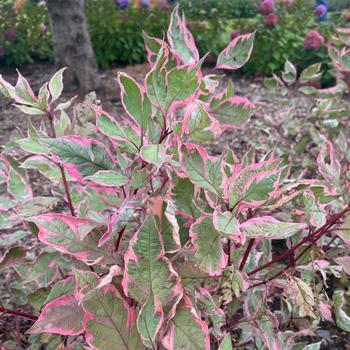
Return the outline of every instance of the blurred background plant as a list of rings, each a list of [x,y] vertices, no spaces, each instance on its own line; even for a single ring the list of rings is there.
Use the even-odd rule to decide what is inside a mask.
[[[242,74],[270,74],[281,70],[287,58],[294,62],[299,71],[316,62],[322,62],[325,67],[329,67],[330,62],[327,55],[325,45],[337,27],[345,26],[350,19],[350,0],[330,0],[326,21],[320,22],[313,1],[305,0],[231,0],[181,0],[177,1],[163,0],[86,0],[86,16],[92,42],[98,64],[103,69],[115,64],[132,64],[144,62],[145,56],[142,32],[146,32],[153,36],[163,37],[170,11],[175,3],[179,3],[181,9],[185,11],[189,26],[195,37],[200,53],[210,52],[214,58],[230,41],[231,33],[244,33],[257,30],[257,38],[251,61],[243,70]],[[0,63],[8,65],[19,66],[36,61],[52,61],[51,35],[44,1],[25,0],[27,1],[2,0],[0,4]],[[324,39],[324,43],[316,47],[305,47],[305,38],[311,30],[318,32]]]

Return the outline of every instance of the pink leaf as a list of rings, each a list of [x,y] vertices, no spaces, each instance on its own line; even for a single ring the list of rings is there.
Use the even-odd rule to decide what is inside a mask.
[[[29,334],[46,333],[53,333],[62,335],[71,336],[82,334],[83,332],[82,322],[84,317],[84,312],[81,306],[78,305],[78,302],[73,295],[59,297],[45,306],[38,319],[28,332]]]

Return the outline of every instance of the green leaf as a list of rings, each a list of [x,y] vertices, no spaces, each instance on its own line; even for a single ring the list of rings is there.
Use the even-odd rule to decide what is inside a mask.
[[[106,148],[100,142],[83,137],[73,136],[67,136],[55,139],[48,139],[42,142],[48,147],[52,154],[58,156],[63,165],[69,171],[70,175],[78,179],[83,177],[90,176],[101,170],[113,170],[115,167],[114,163],[111,157],[107,152]]]
[[[249,60],[253,47],[255,35],[255,32],[253,33],[241,35],[234,39],[219,55],[216,68],[227,69],[239,69]]]
[[[186,67],[176,67],[170,71],[167,75],[167,107],[171,106],[173,102],[185,100],[194,94],[199,86],[198,70],[195,68],[190,69]]]
[[[15,104],[14,105],[14,106],[24,113],[28,115],[45,115],[45,111],[42,110],[38,108],[23,105]]]
[[[216,103],[212,106],[212,110],[215,116],[216,116],[220,123],[228,127],[239,127],[249,120],[255,110],[255,105],[246,98],[244,97],[237,96],[227,99],[223,99],[220,103]]]
[[[60,137],[70,133],[72,126],[71,120],[65,112],[66,111],[61,110],[60,116],[58,120],[56,121],[55,119],[55,125],[54,125],[57,137]]]
[[[239,223],[237,219],[235,217],[230,211],[227,211],[223,213],[214,213],[213,222],[216,229],[217,230],[226,237],[230,238],[230,235],[234,234],[239,232]]]
[[[38,319],[29,330],[28,333],[32,334],[43,333],[54,333],[64,335],[78,335],[83,333],[83,328],[82,323],[84,316],[84,312],[81,306],[73,295],[65,295],[54,300],[47,304],[42,311]]]
[[[97,116],[97,128],[105,135],[114,139],[126,141],[130,144],[126,151],[130,153],[134,153],[140,147],[141,143],[141,137],[137,133],[134,128],[129,125],[120,125],[113,117],[102,111]]]
[[[230,333],[226,334],[224,338],[219,347],[219,350],[233,350],[232,342]]]
[[[64,71],[68,68],[62,68],[53,75],[49,82],[49,90],[51,94],[52,98],[52,102],[56,101],[60,96],[62,92],[63,88],[63,75]]]
[[[151,145],[146,145],[142,147],[140,153],[141,157],[145,162],[153,164],[159,167],[166,161],[168,157],[167,157],[165,148],[163,144],[149,144]]]
[[[34,139],[29,138],[25,139],[21,139],[16,141],[17,144],[25,151],[35,154],[47,154],[49,153],[46,147],[45,147],[36,140]]]
[[[151,116],[152,111],[150,102],[146,94],[143,86],[142,86],[129,76],[124,73],[119,73],[118,77],[121,90],[121,95],[123,104],[130,117],[134,119],[145,133],[147,129],[148,125],[148,121]]]
[[[181,58],[183,62],[187,65],[196,63],[199,59],[199,54],[197,49],[192,35],[187,28],[185,19],[184,14],[181,19],[177,5],[172,12],[169,26],[167,34],[169,43],[172,48]]]
[[[94,230],[98,225],[98,224],[88,219],[74,217],[64,214],[47,213],[28,219],[28,221],[34,223],[39,229],[39,240],[45,244],[63,253],[68,254],[87,264],[94,264],[104,259],[104,264],[113,263],[114,259],[108,249],[98,248],[98,242],[100,238],[100,233]]]
[[[335,290],[333,294],[334,311],[336,320],[336,323],[338,327],[346,332],[350,332],[350,314],[348,306],[349,306],[349,297],[344,291],[340,290]]]
[[[125,257],[125,268],[124,277],[122,283],[125,294],[131,296],[143,305],[142,310],[142,315],[139,316],[139,329],[142,329],[142,336],[145,343],[152,343],[156,335],[155,333],[151,334],[147,336],[146,331],[152,329],[154,332],[158,331],[162,320],[162,313],[166,314],[175,308],[182,295],[182,289],[179,283],[179,278],[168,259],[164,255],[164,248],[160,239],[160,234],[156,225],[154,215],[149,215],[141,227],[136,233],[132,239]],[[143,322],[151,317],[150,313],[155,315],[155,323],[146,328]]]
[[[29,158],[28,158],[21,164],[21,168],[28,169],[34,169],[40,172],[41,174],[49,179],[56,184],[60,183],[61,177],[61,173],[58,166],[48,159],[42,156],[33,156]]]
[[[287,60],[285,63],[284,67],[284,71],[282,73],[283,80],[289,85],[291,85],[295,83],[297,78],[297,72],[296,68],[291,62]]]
[[[0,258],[0,270],[8,267],[24,263],[24,259],[26,255],[26,251],[24,247],[23,247],[17,246],[19,247],[13,247],[7,250]]]
[[[134,323],[132,321],[135,317],[134,311],[121,297],[115,288],[111,286],[96,290],[83,298],[82,302],[84,310],[94,317],[90,317],[86,316],[84,321],[85,335],[88,344],[95,349],[104,350],[139,350],[143,348],[141,340]]]
[[[185,302],[178,309],[175,316],[170,322],[169,329],[163,340],[163,345],[168,349],[195,350],[210,350],[210,343],[207,325],[202,321],[193,308],[189,299],[185,297]]]
[[[212,275],[218,275],[221,273],[221,269],[225,267],[227,257],[223,250],[223,246],[221,241],[220,234],[215,228],[211,217],[207,216],[202,216],[190,227],[190,235],[192,243],[196,250],[194,257],[199,266],[206,272]]]
[[[27,179],[23,177],[16,171],[11,167],[9,173],[8,183],[8,187],[9,193],[13,195],[18,202],[22,202],[32,198],[32,191]]]
[[[89,180],[104,186],[120,186],[128,182],[128,178],[124,176],[120,173],[116,171],[108,170],[105,171],[99,171],[97,172],[93,175],[85,177],[84,180]]]
[[[281,222],[277,220],[270,216],[261,217],[250,219],[240,225],[240,229],[243,234],[247,237],[251,238],[272,239],[283,239],[288,238],[301,231],[307,227],[307,224],[295,223],[291,223]]]
[[[186,170],[188,176],[192,183],[203,189],[211,192],[216,195],[220,196],[222,193],[221,185],[223,180],[221,172],[221,165],[222,161],[219,159],[215,160],[209,159],[206,151],[198,146],[191,147],[183,150],[183,163]]]

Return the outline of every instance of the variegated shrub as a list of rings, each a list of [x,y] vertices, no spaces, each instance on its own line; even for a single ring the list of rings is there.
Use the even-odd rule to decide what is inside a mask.
[[[3,148],[0,172],[0,225],[3,230],[25,226],[13,233],[1,236],[0,244],[13,244],[0,261],[0,268],[14,269],[21,277],[34,308],[33,315],[1,305],[1,312],[35,321],[29,331],[32,350],[40,341],[53,348],[117,350],[161,349],[174,350],[232,349],[234,343],[249,349],[299,349],[307,344],[318,350],[321,344],[303,340],[302,336],[312,336],[321,319],[333,322],[332,309],[338,326],[345,331],[350,331],[350,316],[346,310],[347,290],[337,290],[333,303],[326,292],[327,276],[349,274],[349,184],[344,166],[338,161],[332,144],[326,139],[317,161],[320,176],[314,179],[303,178],[303,173],[290,177],[290,166],[272,152],[257,156],[252,151],[240,156],[227,149],[219,156],[210,155],[210,141],[233,128],[242,127],[254,113],[255,105],[246,98],[235,95],[232,83],[223,88],[219,76],[202,74],[202,60],[183,16],[175,8],[167,35],[168,42],[145,35],[146,48],[151,69],[142,83],[122,72],[117,78],[126,115],[112,116],[96,104],[88,103],[82,111],[96,117],[96,128],[79,128],[70,116],[72,101],[61,102],[63,69],[35,94],[20,73],[15,87],[0,78],[1,93],[13,100],[16,107],[32,118],[43,118],[39,129],[30,124],[27,136]],[[217,69],[235,70],[246,64],[252,50],[254,38],[253,33],[236,37],[218,57]],[[33,175],[33,169],[52,182],[52,196],[36,197],[30,186],[28,171]],[[20,242],[30,234],[34,239],[26,250]],[[298,330],[296,320],[304,318],[304,330]]]

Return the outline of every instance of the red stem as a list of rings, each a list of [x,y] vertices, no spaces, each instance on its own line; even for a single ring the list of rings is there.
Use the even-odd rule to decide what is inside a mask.
[[[244,268],[251,250],[254,244],[255,240],[253,237],[249,242],[246,250],[240,265],[239,270],[239,271],[243,271]],[[248,209],[247,218],[248,220],[252,218],[253,217],[253,213],[251,208]]]
[[[231,243],[230,239],[227,240],[228,248],[228,257],[227,266],[228,268],[231,264]]]
[[[65,190],[66,196],[70,211],[72,216],[76,216],[73,204],[71,197],[67,180],[65,172],[63,166],[62,166],[59,164],[57,164],[60,170],[64,188]],[[51,131],[53,138],[57,138],[53,120],[53,116],[51,111],[49,111],[47,112],[47,116],[48,118],[50,123]]]
[[[123,234],[124,234],[126,227],[125,225],[119,232],[119,233],[115,246],[115,252],[117,252],[119,248]]]
[[[248,245],[242,260],[239,269],[239,271],[243,271],[244,268],[246,263],[251,250],[254,244],[255,240],[254,238],[251,238],[249,241]]]
[[[293,252],[297,250],[301,246],[312,239],[312,243],[316,237],[316,240],[326,233],[330,227],[337,223],[337,222],[346,212],[350,211],[350,206],[349,206],[341,212],[332,216],[325,224],[318,229],[311,235],[305,237],[297,244],[280,255],[274,258],[270,261],[248,273],[248,276],[254,275],[262,270],[267,268],[287,257]]]
[[[26,313],[19,311],[8,309],[1,306],[0,307],[0,312],[2,312],[4,314],[14,315],[15,316],[27,319],[35,322],[38,318],[37,316]]]

